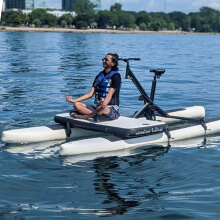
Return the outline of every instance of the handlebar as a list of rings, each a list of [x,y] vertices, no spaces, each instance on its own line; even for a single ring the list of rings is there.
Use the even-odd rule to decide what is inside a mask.
[[[123,60],[121,61],[128,62],[130,60],[134,60],[139,61],[142,59],[140,58],[120,58],[117,60]]]

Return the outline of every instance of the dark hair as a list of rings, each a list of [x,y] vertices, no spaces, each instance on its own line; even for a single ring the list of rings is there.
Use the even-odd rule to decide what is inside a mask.
[[[118,58],[119,58],[117,54],[111,53],[106,54],[112,56],[112,62],[116,63],[115,64],[112,68],[113,72],[114,71],[118,70]]]

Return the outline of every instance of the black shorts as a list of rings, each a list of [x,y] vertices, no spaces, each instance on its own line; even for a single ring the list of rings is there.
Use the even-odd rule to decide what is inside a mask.
[[[109,120],[113,120],[118,119],[120,115],[118,111],[114,106],[108,106],[110,110],[110,111],[106,116],[110,117],[109,118]],[[90,105],[86,105],[86,108],[92,111],[93,111],[97,108],[94,106]]]

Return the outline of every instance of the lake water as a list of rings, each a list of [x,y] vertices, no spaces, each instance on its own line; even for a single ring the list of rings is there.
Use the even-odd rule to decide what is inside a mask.
[[[6,145],[0,142],[0,219],[95,219],[108,217],[110,219],[220,219],[220,134],[206,138],[206,142],[201,138],[181,142],[173,145],[169,148],[158,148],[149,150],[144,147],[116,154],[113,152],[108,155],[95,155],[68,157],[60,157],[58,153],[59,145],[65,140],[22,145]],[[12,33],[0,32],[0,134],[4,130],[43,125],[54,124],[53,119],[55,114],[69,111],[71,106],[64,98],[65,93],[77,97],[87,92],[90,88],[95,76],[102,68],[101,59],[109,52],[117,52],[122,58],[135,57],[140,57],[141,61],[131,61],[131,68],[149,94],[153,74],[149,72],[149,68],[165,68],[166,72],[158,82],[155,103],[165,110],[200,105],[205,106],[207,118],[220,117],[220,35],[178,35],[98,34],[50,33]],[[122,115],[131,115],[142,106],[142,102],[138,100],[139,94],[130,80],[123,79],[120,110]],[[120,71],[124,79],[125,65],[120,62]]]

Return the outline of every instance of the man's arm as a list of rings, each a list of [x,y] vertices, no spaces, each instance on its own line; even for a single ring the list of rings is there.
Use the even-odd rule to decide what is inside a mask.
[[[89,99],[93,96],[95,92],[95,88],[93,87],[92,87],[89,93],[86,94],[76,99],[75,100],[71,98],[71,97],[66,94],[65,93],[66,99],[66,101],[74,104],[75,102],[79,102]]]

